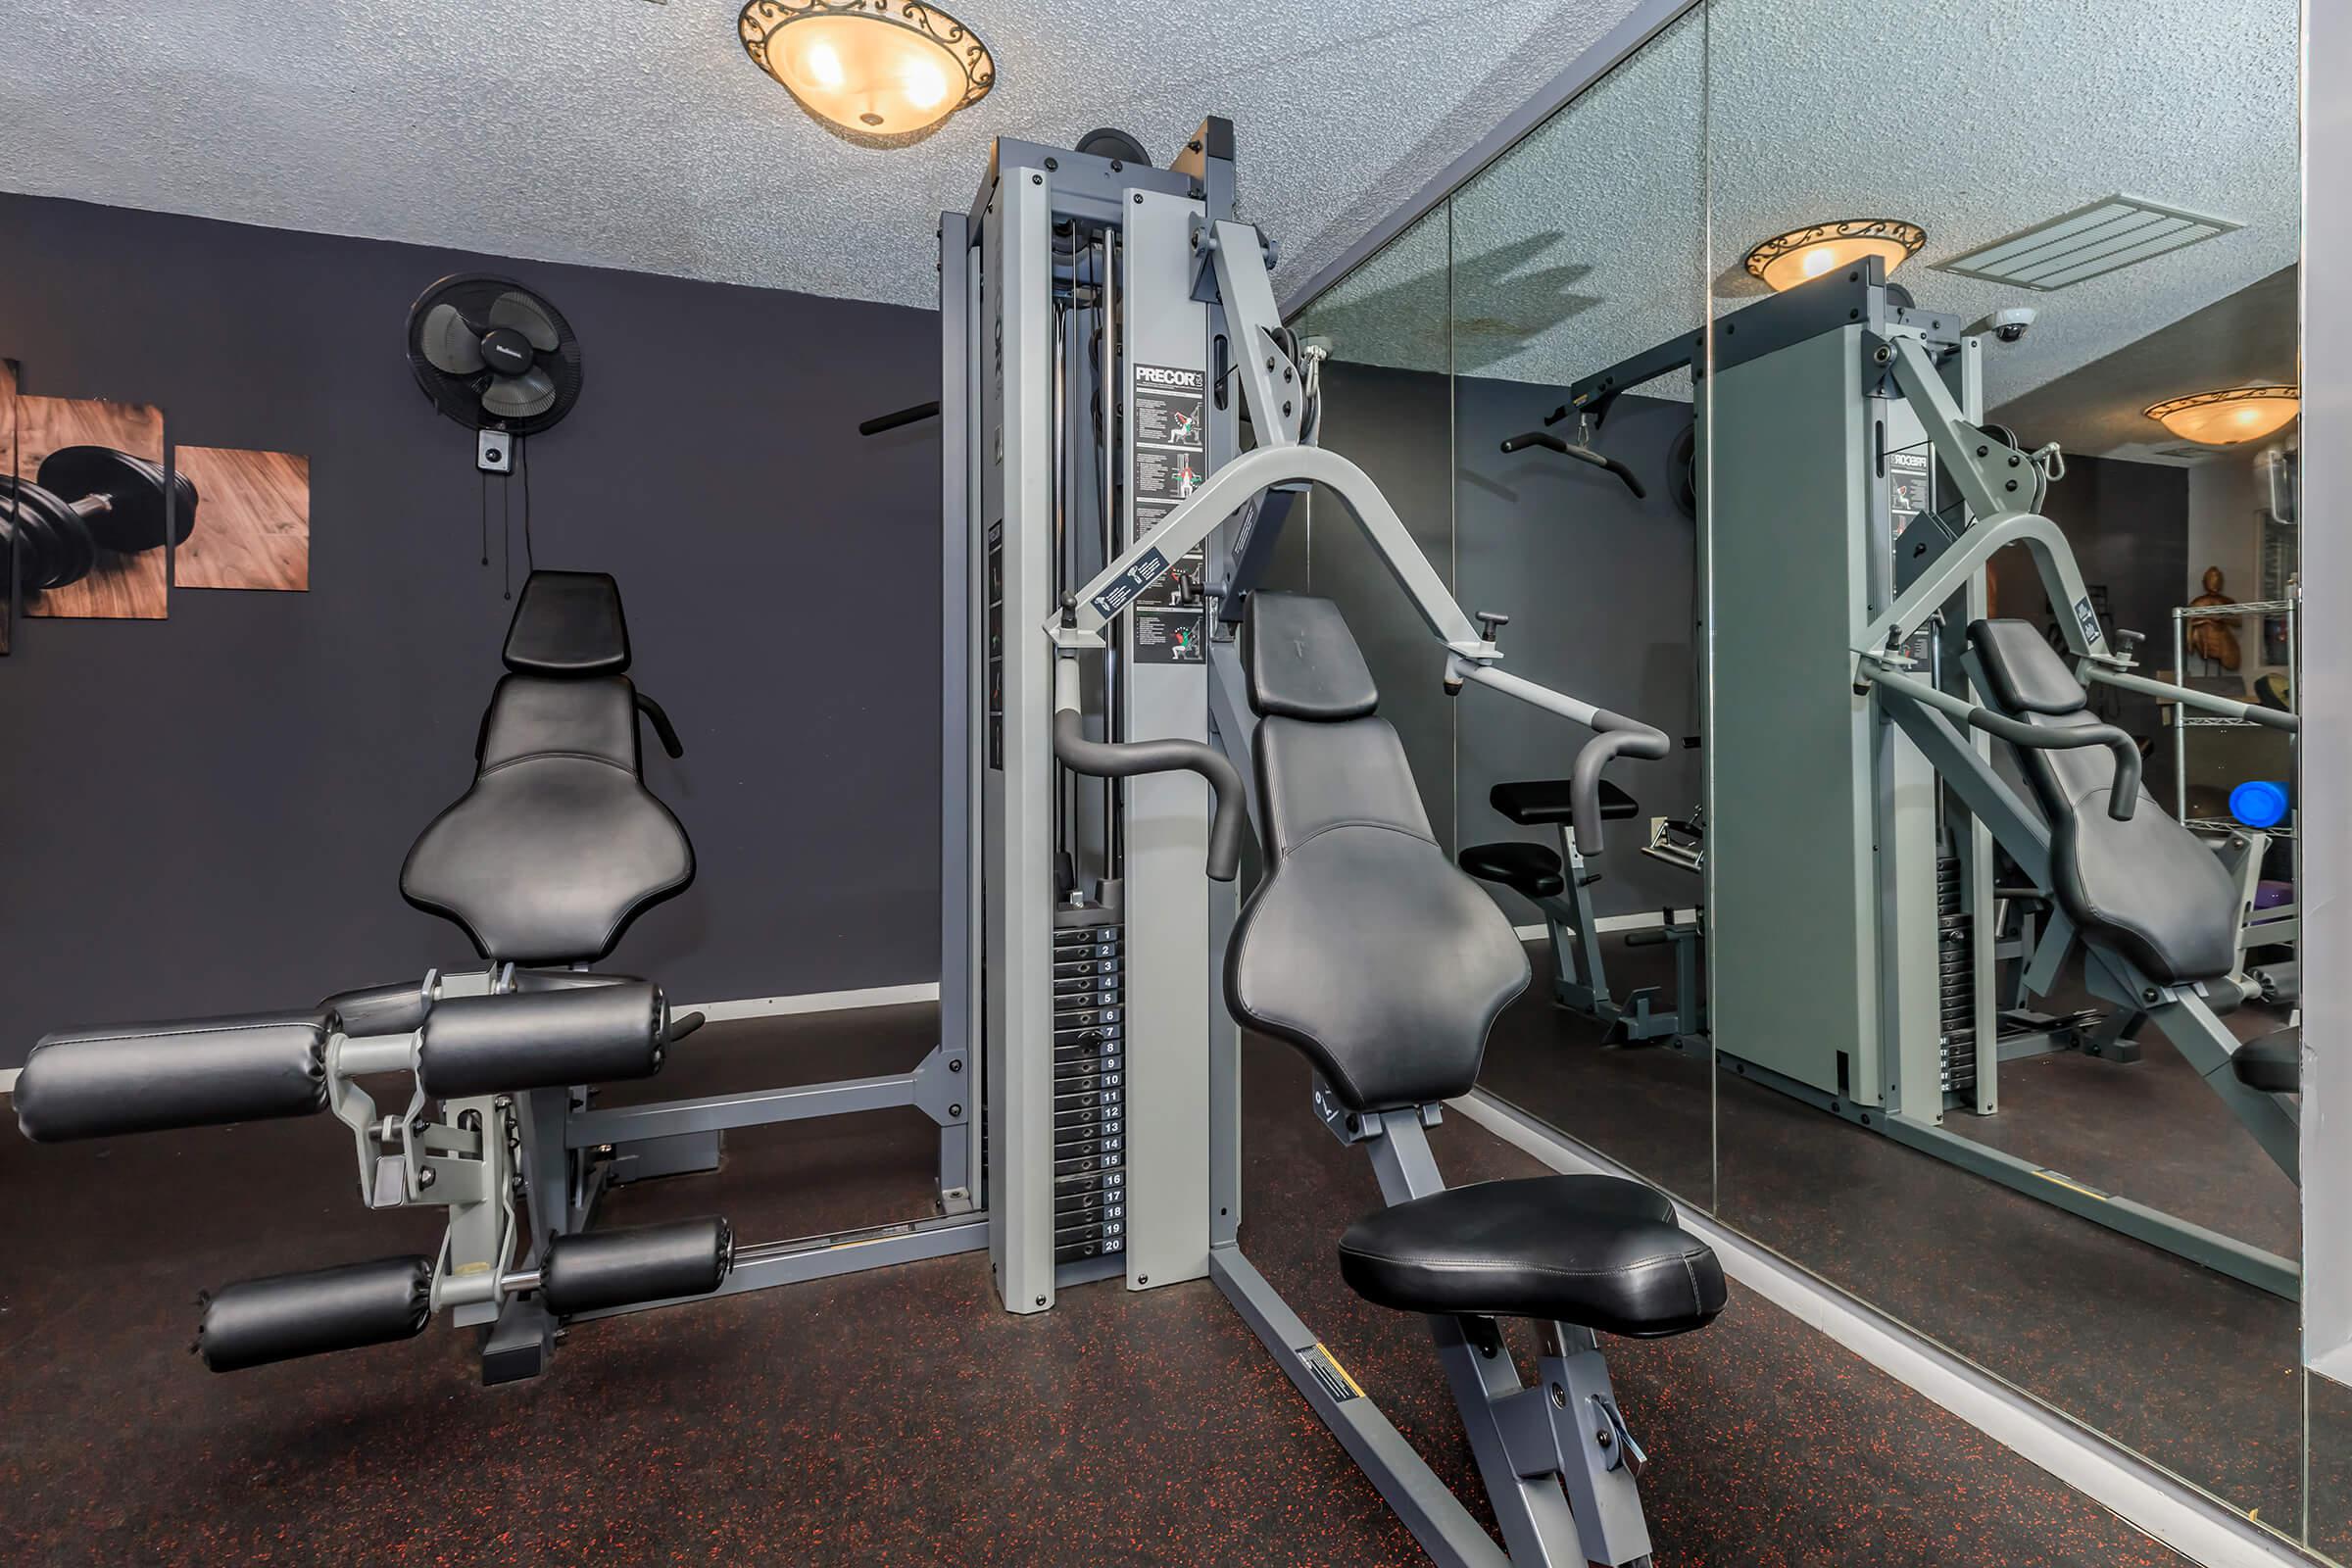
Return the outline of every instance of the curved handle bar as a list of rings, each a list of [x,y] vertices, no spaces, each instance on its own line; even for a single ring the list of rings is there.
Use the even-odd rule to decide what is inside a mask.
[[[1215,796],[1215,812],[1208,840],[1206,874],[1212,881],[1229,882],[1238,875],[1243,835],[1248,826],[1243,781],[1233,762],[1217,750],[1200,742],[1172,739],[1123,743],[1097,742],[1084,736],[1080,712],[1064,707],[1054,714],[1054,745],[1055,757],[1074,771],[1094,777],[1120,777],[1180,770],[1198,772],[1208,782]]]
[[[666,1025],[664,1040],[666,1044],[675,1044],[699,1030],[707,1021],[704,1012],[697,1010],[671,1016]]]
[[[654,700],[640,691],[635,696],[635,702],[653,727],[666,755],[674,760],[682,758],[683,752],[682,742],[664,710]],[[477,761],[480,753],[477,747]]]
[[[1583,856],[1598,856],[1604,847],[1599,792],[1601,769],[1621,755],[1651,760],[1666,758],[1671,748],[1667,735],[1651,726],[1606,710],[1595,710],[1592,727],[1598,732],[1577,752],[1571,771],[1571,808],[1578,849]]]
[[[1503,453],[1510,454],[1532,447],[1541,447],[1603,469],[1619,478],[1639,501],[1646,498],[1646,489],[1633,470],[1614,459],[1586,447],[1574,446],[1545,431],[1532,431],[1504,439],[1499,446]]]
[[[858,429],[860,436],[872,436],[940,416],[941,408],[939,400],[933,400],[860,421]]]
[[[2110,791],[2108,813],[2113,820],[2130,821],[2133,816],[2140,786],[2142,760],[2135,740],[2114,725],[2097,724],[2061,729],[2038,728],[1975,706],[1968,712],[1968,723],[2015,746],[2038,750],[2077,749],[2095,745],[2108,747],[2115,755],[2117,772]]]

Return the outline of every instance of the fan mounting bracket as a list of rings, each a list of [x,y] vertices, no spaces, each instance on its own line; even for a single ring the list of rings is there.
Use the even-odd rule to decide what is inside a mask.
[[[505,474],[514,472],[514,450],[521,438],[503,431],[484,428],[477,431],[477,466],[481,471]]]

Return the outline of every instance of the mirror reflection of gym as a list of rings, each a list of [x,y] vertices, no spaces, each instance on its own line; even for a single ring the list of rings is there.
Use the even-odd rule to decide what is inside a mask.
[[[1857,139],[1838,116],[1855,72],[1886,70],[1858,6],[1809,3],[1806,49],[1791,50],[1774,8],[1718,0],[1711,12],[1712,331],[1588,373],[1586,406],[1701,354],[1697,477],[1707,517],[1709,962],[1718,1092],[1719,1210],[1732,1224],[2261,1518],[2293,1517],[2299,1498],[2297,1075],[2293,950],[2296,264],[2300,243],[2293,5],[2132,7],[2132,68],[2119,68],[2113,6],[2014,25],[1961,5],[1927,5],[1906,36],[1980,38],[1979,48],[1905,51],[1904,99],[1935,106],[1936,137]],[[2117,1347],[2164,1344],[2161,1373]]]

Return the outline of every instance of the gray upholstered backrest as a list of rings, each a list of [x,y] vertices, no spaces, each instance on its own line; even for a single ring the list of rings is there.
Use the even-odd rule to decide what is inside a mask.
[[[686,888],[694,874],[693,851],[681,824],[642,782],[636,693],[624,673],[631,656],[617,587],[607,574],[534,571],[520,595],[504,657],[512,671],[497,686],[480,733],[476,778],[466,793],[427,826],[403,866],[401,890],[411,903],[458,922],[487,958],[522,962],[597,961],[608,954],[636,914]]]
[[[2088,939],[2111,945],[2158,982],[2209,979],[2228,973],[2236,963],[2236,890],[2219,858],[2143,790],[2131,821],[2116,822],[2107,809],[2117,763],[2103,745],[2061,750],[2017,749],[2019,763],[2051,828],[2052,894]],[[1973,622],[1969,634],[1994,709],[2037,728],[2077,728],[2098,724],[2084,689],[2035,625],[2007,618]]]
[[[1351,1109],[1381,1109],[1457,1097],[1474,1084],[1494,1018],[1528,983],[1529,967],[1516,934],[1491,898],[1451,863],[1436,843],[1394,728],[1373,714],[1378,693],[1345,622],[1329,600],[1262,592],[1251,595],[1245,622],[1244,660],[1258,724],[1254,751],[1267,871],[1237,925],[1228,955],[1227,997],[1236,1019],[1300,1049]]]

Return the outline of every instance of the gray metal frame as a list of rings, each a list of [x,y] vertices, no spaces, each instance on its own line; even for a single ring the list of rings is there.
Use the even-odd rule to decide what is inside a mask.
[[[1501,1565],[1642,1564],[1649,1560],[1650,1543],[1636,1482],[1648,1459],[1625,1423],[1596,1338],[1588,1330],[1553,1322],[1540,1324],[1537,1382],[1526,1385],[1494,1320],[1432,1315],[1427,1320],[1505,1544],[1502,1550],[1233,1244],[1212,1250],[1211,1277],[1435,1562],[1449,1568]],[[1414,1111],[1348,1116],[1319,1082],[1314,1092],[1316,1113],[1342,1142],[1365,1147],[1386,1202],[1394,1205],[1445,1190],[1425,1130],[1442,1114],[1434,1103]]]
[[[1553,957],[1555,1002],[1595,1020],[1633,1043],[1660,1040],[1679,1046],[1689,1037],[1705,1033],[1705,1011],[1698,965],[1698,947],[1703,938],[1703,920],[1681,923],[1668,916],[1655,930],[1673,950],[1675,969],[1674,1006],[1659,1008],[1655,987],[1639,987],[1620,1000],[1607,979],[1605,949],[1590,891],[1591,879],[1572,825],[1560,824],[1557,833],[1565,885],[1563,895],[1530,900],[1544,915]]]

